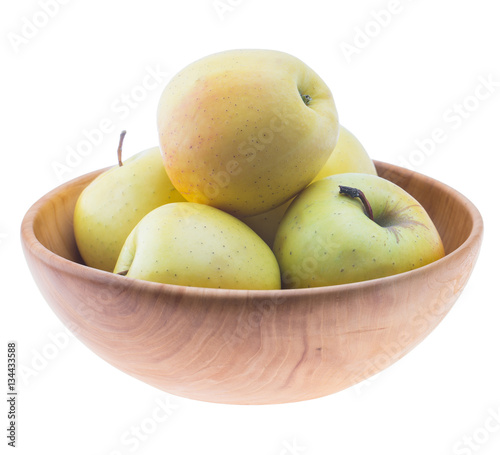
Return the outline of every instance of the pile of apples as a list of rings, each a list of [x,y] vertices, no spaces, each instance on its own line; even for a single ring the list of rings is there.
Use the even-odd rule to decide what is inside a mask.
[[[80,195],[74,211],[74,229],[77,246],[86,265],[132,278],[178,285],[230,289],[270,289],[314,287],[356,282],[391,275],[420,267],[444,256],[443,244],[432,221],[422,206],[400,187],[378,176],[372,160],[355,136],[339,124],[337,110],[330,90],[322,79],[302,61],[286,53],[269,50],[232,50],[208,56],[189,65],[172,78],[162,93],[157,111],[159,144],[121,162],[122,132],[118,149],[119,164],[99,175]]]

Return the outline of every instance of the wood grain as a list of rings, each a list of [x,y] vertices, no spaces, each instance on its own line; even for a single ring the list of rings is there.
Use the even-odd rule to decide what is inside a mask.
[[[145,382],[175,395],[212,402],[240,404],[263,404],[293,402],[325,396],[354,385],[389,366],[416,346],[433,330],[448,312],[465,286],[478,256],[483,232],[482,218],[472,203],[449,187],[428,177],[386,163],[376,162],[379,174],[403,187],[423,204],[441,233],[447,254],[443,259],[416,270],[389,277],[358,283],[320,288],[274,291],[251,291],[193,288],[144,282],[83,266],[75,244],[72,225],[73,209],[79,194],[102,170],[80,177],[57,188],[42,198],[29,209],[23,221],[21,231],[24,252],[32,274],[42,294],[58,317],[88,347],[112,365]]]

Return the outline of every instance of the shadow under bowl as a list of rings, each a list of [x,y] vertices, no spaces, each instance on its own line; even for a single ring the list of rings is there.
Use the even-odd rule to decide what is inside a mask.
[[[178,286],[131,279],[85,266],[78,252],[73,232],[73,212],[78,195],[103,169],[69,181],[44,196],[29,209],[22,222],[21,233],[23,248],[32,275],[46,301],[63,323],[89,348],[113,366],[155,387],[175,395],[203,401],[236,404],[271,404],[293,402],[325,396],[354,385],[387,367],[406,354],[427,336],[447,314],[465,286],[479,254],[483,231],[482,218],[475,206],[464,196],[444,184],[421,174],[382,162],[375,162],[379,175],[399,185],[415,197],[429,213],[442,237],[446,253],[444,258],[415,270],[383,278],[356,283],[307,289],[264,291],[226,290]]]

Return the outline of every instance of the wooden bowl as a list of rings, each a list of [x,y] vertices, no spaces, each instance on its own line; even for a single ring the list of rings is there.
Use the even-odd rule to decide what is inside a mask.
[[[21,232],[24,252],[32,274],[41,292],[57,316],[88,347],[115,367],[155,387],[176,395],[204,401],[237,404],[266,404],[292,402],[320,397],[342,390],[381,371],[410,351],[432,331],[449,311],[466,284],[478,256],[483,230],[482,216],[471,202],[452,188],[423,175],[387,163],[375,162],[379,174],[404,188],[421,202],[435,222],[445,245],[446,257],[419,269],[388,277],[357,283],[308,289],[268,291],[223,290],[160,284],[127,278],[82,265],[73,234],[72,217],[76,200],[83,188],[103,170],[84,175],[53,190],[33,205],[25,215]]]

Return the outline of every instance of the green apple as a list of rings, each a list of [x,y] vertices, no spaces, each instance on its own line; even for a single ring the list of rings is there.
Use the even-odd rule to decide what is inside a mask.
[[[119,164],[102,173],[85,188],[77,200],[74,213],[74,230],[76,242],[80,253],[86,265],[103,270],[112,272],[121,249],[128,235],[143,216],[155,208],[170,202],[186,201],[172,185],[164,168],[159,147],[150,148],[133,156],[121,163],[121,149],[124,133],[122,133],[118,150],[118,158]]]
[[[168,204],[155,209],[143,218],[128,236],[118,259],[114,272],[133,278],[177,285],[201,287],[233,289],[280,289],[280,270],[272,251],[251,229],[238,219],[218,209],[199,203],[181,202]]]
[[[188,201],[211,205],[239,217],[255,215],[279,206],[308,185],[326,162],[337,141],[338,133],[338,115],[330,89],[314,71],[299,59],[286,53],[270,50],[246,50],[227,51],[205,57],[189,65],[178,73],[166,86],[160,98],[157,114],[159,141],[166,169],[173,184]]]
[[[400,187],[389,181],[374,175],[349,173],[331,176],[317,181],[304,190],[291,204],[279,226],[273,249],[281,269],[283,287],[288,288],[314,287],[357,282],[392,275],[421,267],[444,256],[444,248],[439,234],[428,214],[418,201]]]
[[[339,137],[336,145],[325,164],[313,180],[313,182],[328,176],[343,173],[363,173],[377,175],[376,169],[372,160],[359,140],[351,132],[341,125],[339,125]],[[278,207],[264,213],[248,217],[240,218],[248,225],[272,247],[279,224],[283,216],[293,199],[293,198]]]

